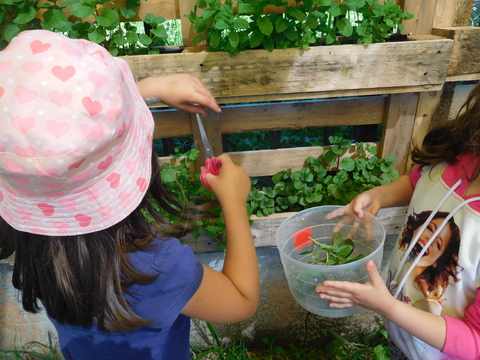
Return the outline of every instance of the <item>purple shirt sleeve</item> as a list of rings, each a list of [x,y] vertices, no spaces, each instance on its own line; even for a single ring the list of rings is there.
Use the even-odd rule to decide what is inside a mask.
[[[480,359],[480,296],[478,290],[475,302],[468,307],[466,312],[465,319],[461,319],[444,315],[443,317],[446,322],[446,339],[442,353],[451,357],[461,359]]]

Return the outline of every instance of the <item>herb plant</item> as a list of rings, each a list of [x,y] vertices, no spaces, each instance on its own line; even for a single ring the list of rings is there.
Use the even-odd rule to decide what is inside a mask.
[[[309,239],[313,242],[312,248],[299,254],[302,255],[310,254],[309,264],[331,266],[336,265],[347,264],[364,258],[364,254],[353,255],[354,249],[354,242],[351,238],[344,239],[342,234],[339,232],[334,233],[331,245],[323,243],[321,243],[310,237]],[[318,249],[314,246],[320,247]]]
[[[132,23],[122,21],[134,18],[137,14],[136,10],[140,5],[140,0],[125,0],[125,6],[121,6],[117,0],[71,0],[63,2],[56,0],[47,0],[41,3],[37,0],[0,0],[0,50],[6,46],[19,32],[32,29],[45,29],[61,33],[71,38],[86,39],[102,45],[113,55],[146,54],[159,53],[158,47],[165,45],[168,35],[164,25],[166,19],[148,14],[143,21],[151,28],[148,34],[143,33],[139,34],[138,28]],[[66,14],[65,10],[69,10],[73,17],[69,19]],[[43,19],[36,16],[39,11],[43,12]]]
[[[248,200],[248,206],[252,214],[262,217],[280,212],[297,211],[312,207],[324,205],[346,205],[357,195],[376,186],[386,184],[399,177],[398,171],[392,167],[395,165],[395,157],[377,158],[376,153],[376,147],[369,144],[351,142],[338,136],[333,136],[328,139],[333,146],[318,157],[309,156],[306,160],[306,166],[299,171],[284,170],[272,176],[272,186],[259,189],[252,187]],[[341,158],[347,152],[354,156]],[[259,181],[255,180],[254,185]]]
[[[227,0],[223,3],[219,0],[198,0],[195,6],[188,16],[189,20],[194,26],[194,31],[200,33],[192,41],[195,45],[206,40],[210,51],[226,51],[233,55],[247,49],[263,48],[268,50],[298,47],[305,50],[310,46],[324,43],[328,45],[340,43],[339,37],[344,37],[356,43],[366,43],[383,42],[392,33],[403,29],[401,22],[413,18],[413,15],[404,12],[400,6],[389,0],[382,4],[378,4],[378,0],[344,0],[339,4],[332,0],[319,0],[297,1],[292,6],[288,0],[238,0],[234,6],[233,0]],[[264,9],[270,5],[285,7],[284,14],[264,14]]]

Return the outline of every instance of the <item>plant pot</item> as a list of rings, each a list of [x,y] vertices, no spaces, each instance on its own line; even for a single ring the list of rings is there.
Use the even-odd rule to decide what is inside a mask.
[[[299,305],[311,312],[318,315],[335,318],[353,315],[363,309],[359,306],[343,309],[336,309],[329,306],[330,301],[321,299],[315,290],[316,286],[322,285],[325,280],[346,281],[361,283],[366,283],[369,279],[365,266],[369,260],[373,260],[379,269],[381,266],[385,236],[385,230],[379,219],[367,213],[360,219],[354,215],[349,206],[345,215],[339,216],[332,219],[326,219],[325,216],[335,210],[342,208],[341,206],[321,206],[302,211],[291,216],[282,223],[277,231],[276,242],[290,291]],[[313,244],[310,238],[319,243],[332,245],[334,232],[339,231],[345,239],[352,239],[354,246],[352,256],[364,256],[360,260],[333,266],[310,264],[311,254],[307,253]]]

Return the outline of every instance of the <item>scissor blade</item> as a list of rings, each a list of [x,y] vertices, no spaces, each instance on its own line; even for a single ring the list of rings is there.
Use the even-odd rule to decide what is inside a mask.
[[[196,116],[199,129],[206,156],[210,158],[214,157],[213,151],[212,149],[202,122],[201,116],[197,113]]]

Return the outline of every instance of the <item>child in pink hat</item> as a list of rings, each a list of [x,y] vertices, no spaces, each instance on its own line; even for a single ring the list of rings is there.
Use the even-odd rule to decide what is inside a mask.
[[[220,202],[225,219],[228,242],[224,268],[222,274],[200,264],[189,247],[183,245],[176,239],[185,229],[171,223],[147,201],[146,193],[166,211],[176,213],[187,219],[199,218],[186,206],[181,204],[162,186],[157,159],[152,149],[153,119],[144,99],[154,97],[177,109],[205,114],[204,106],[220,112],[213,97],[198,79],[185,74],[145,79],[136,84],[126,61],[111,56],[102,46],[83,40],[72,40],[62,35],[42,30],[22,32],[0,54],[0,110],[2,123],[0,137],[0,259],[16,253],[12,284],[21,291],[24,309],[36,313],[40,308],[39,299],[58,331],[62,353],[66,359],[189,359],[190,317],[217,323],[237,322],[251,315],[257,307],[259,294],[258,266],[245,205],[251,183],[246,173],[225,154],[218,157],[222,164],[219,176],[208,174],[206,179]],[[143,215],[146,210],[157,220],[150,224]]]

